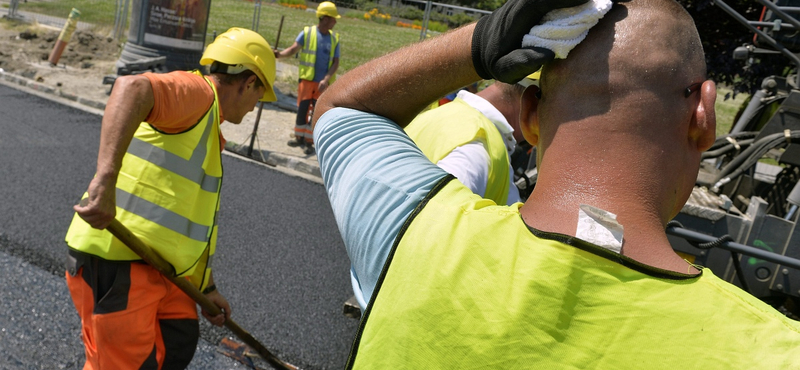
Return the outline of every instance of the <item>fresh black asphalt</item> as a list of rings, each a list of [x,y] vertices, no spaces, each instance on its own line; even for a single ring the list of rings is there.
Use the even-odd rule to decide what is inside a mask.
[[[229,155],[223,155],[224,173],[218,247],[214,262],[216,284],[232,305],[233,319],[278,356],[305,369],[336,369],[344,366],[358,322],[342,315],[342,303],[352,295],[348,277],[349,264],[322,185]],[[83,361],[79,322],[64,281],[65,233],[73,214],[71,207],[79,200],[95,171],[101,117],[5,86],[0,86],[0,286],[0,369],[81,369]],[[242,369],[246,367],[217,353],[218,343],[227,331],[202,324],[202,339],[190,369]]]

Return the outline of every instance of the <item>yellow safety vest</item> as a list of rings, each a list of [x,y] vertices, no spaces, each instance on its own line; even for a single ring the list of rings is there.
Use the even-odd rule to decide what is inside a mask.
[[[300,53],[299,72],[299,78],[305,80],[313,81],[315,74],[315,64],[317,48],[317,26],[308,26],[304,28],[304,44]],[[331,30],[331,45],[330,56],[328,62],[328,68],[332,67],[336,48],[339,42],[339,35]],[[335,74],[330,77],[329,84],[332,84],[336,78]]]
[[[759,300],[703,269],[699,275],[688,275],[657,269],[569,236],[541,232],[527,227],[519,214],[519,206],[498,206],[478,197],[457,181],[441,182],[405,225],[386,263],[372,299],[364,313],[348,363],[347,369],[644,369],[653,370],[698,369],[800,369],[800,323],[790,320]]]
[[[116,209],[117,219],[145,243],[153,248],[173,266],[178,276],[189,276],[193,284],[201,289],[206,286],[217,239],[217,228],[216,219],[218,210],[222,177],[218,98],[214,84],[206,80],[214,91],[214,102],[203,118],[193,128],[178,134],[167,134],[160,132],[145,121],[140,124],[124,156],[116,187]],[[75,213],[66,237],[67,244],[75,250],[108,260],[121,261],[141,260],[138,256],[108,231],[94,229]]]
[[[503,205],[507,204],[510,181],[509,165],[510,161],[504,140],[495,125],[476,109],[460,98],[456,98],[451,102],[435,109],[424,112],[418,116],[405,128],[406,132],[428,158],[434,163],[438,163],[458,147],[474,141],[479,141],[484,144],[490,159],[487,185],[484,197],[492,200],[497,204]]]

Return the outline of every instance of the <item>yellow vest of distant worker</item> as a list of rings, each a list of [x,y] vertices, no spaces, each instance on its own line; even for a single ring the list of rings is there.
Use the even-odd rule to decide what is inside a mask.
[[[723,281],[704,268],[700,275],[688,275],[656,269],[566,235],[545,233],[526,227],[516,206],[497,206],[475,195],[456,180],[436,187],[424,207],[404,226],[400,241],[396,243],[364,315],[348,363],[347,369],[633,369],[663,370],[688,369],[800,369],[800,325],[738,288]]]
[[[496,204],[505,205],[507,201],[510,182],[509,164],[510,162],[504,140],[495,125],[480,112],[460,98],[456,98],[451,102],[434,109],[424,112],[414,119],[405,129],[407,133],[416,144],[433,163],[438,163],[458,147],[476,141],[482,142],[489,156],[489,171],[486,189],[484,197],[493,200]]]
[[[300,52],[299,73],[299,78],[305,80],[313,81],[315,74],[315,65],[317,49],[317,35],[318,31],[316,26],[308,26],[304,28],[304,45]],[[331,46],[330,55],[328,61],[328,68],[332,67],[336,48],[339,42],[339,35],[331,30]],[[336,78],[335,74],[330,77],[329,84],[332,84]]]
[[[116,187],[116,205],[117,219],[145,243],[153,248],[172,265],[179,276],[189,276],[193,284],[202,290],[207,284],[211,258],[215,251],[217,233],[216,216],[218,211],[222,176],[218,99],[213,84],[207,80],[215,93],[214,103],[204,117],[190,130],[177,134],[163,134],[146,122],[141,123],[124,157]],[[67,244],[73,249],[108,260],[121,261],[141,260],[138,256],[108,231],[93,229],[76,214],[66,236]]]

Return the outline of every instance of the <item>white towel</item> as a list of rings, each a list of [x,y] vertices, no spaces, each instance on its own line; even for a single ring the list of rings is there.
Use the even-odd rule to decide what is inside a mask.
[[[589,0],[587,3],[570,8],[557,9],[549,12],[543,18],[541,24],[533,27],[529,33],[523,37],[522,47],[529,47],[533,46],[547,48],[554,52],[556,58],[565,59],[570,51],[586,37],[590,28],[597,24],[600,19],[611,9],[612,0]]]

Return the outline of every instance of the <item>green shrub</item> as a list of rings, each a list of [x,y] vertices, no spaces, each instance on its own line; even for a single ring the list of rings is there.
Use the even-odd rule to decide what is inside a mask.
[[[405,7],[393,8],[389,9],[389,12],[393,17],[406,19],[411,20],[422,20],[424,16],[424,11],[421,10],[415,7],[409,6],[403,6]]]
[[[450,16],[450,20],[448,23],[451,27],[456,28],[461,26],[472,22],[478,19],[463,13],[458,13]]]
[[[449,29],[447,25],[436,21],[429,21],[428,24],[428,30],[438,32],[445,32]],[[422,21],[418,20],[414,20],[413,23],[415,25],[422,26]]]

